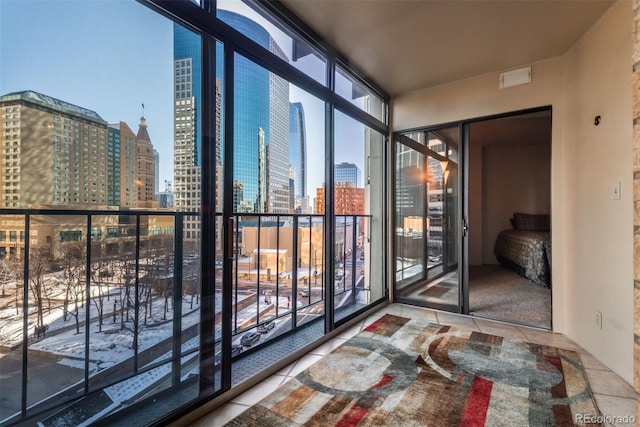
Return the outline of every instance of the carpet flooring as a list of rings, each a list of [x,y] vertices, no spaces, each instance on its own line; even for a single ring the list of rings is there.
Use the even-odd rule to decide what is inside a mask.
[[[527,279],[510,270],[498,265],[469,266],[469,296],[470,314],[485,317],[549,329],[551,329],[551,290],[535,284]]]
[[[328,355],[229,422],[226,426],[337,426],[341,427],[364,426],[467,426],[573,426],[599,415],[578,352],[534,344],[393,315],[386,314]]]

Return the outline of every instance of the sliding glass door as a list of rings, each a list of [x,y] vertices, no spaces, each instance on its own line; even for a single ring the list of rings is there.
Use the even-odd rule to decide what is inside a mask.
[[[461,228],[462,220],[460,194],[459,164],[460,128],[456,126],[444,128],[398,134],[395,139],[395,295],[397,301],[461,312]]]

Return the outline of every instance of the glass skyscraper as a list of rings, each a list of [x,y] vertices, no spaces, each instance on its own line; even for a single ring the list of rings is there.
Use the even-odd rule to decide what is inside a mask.
[[[303,105],[298,102],[290,104],[290,125],[289,138],[290,142],[289,151],[289,161],[295,172],[294,183],[295,199],[304,198],[307,196],[307,172],[306,165],[307,161],[306,150],[307,150],[306,143],[305,120]]]
[[[346,162],[342,162],[342,163],[334,165],[334,183],[351,183],[357,188],[361,188],[360,170],[356,164]]]
[[[186,113],[180,106],[189,105],[186,101],[193,99],[193,103],[190,109],[193,110],[195,125],[193,129],[193,165],[200,166],[200,161],[199,156],[201,144],[201,130],[202,114],[201,101],[202,97],[201,92],[201,59],[202,53],[201,40],[199,36],[187,29],[177,24],[174,24],[174,75],[175,79],[174,98],[179,103],[175,108],[176,113]]]
[[[201,41],[200,37],[178,24],[174,24],[174,166],[174,205],[177,211],[198,211],[201,204],[199,185],[201,181],[201,172],[200,165],[202,117],[201,70]],[[185,240],[197,240],[200,232],[199,216],[190,216],[185,219]]]
[[[289,87],[287,81],[263,68],[236,52],[235,57],[234,87],[235,91],[234,104],[234,159],[233,172],[234,188],[242,188],[242,191],[234,192],[234,212],[255,212],[288,213],[289,209]],[[279,56],[284,58],[284,53],[264,28],[248,18],[229,11],[217,10],[218,17],[257,43]]]

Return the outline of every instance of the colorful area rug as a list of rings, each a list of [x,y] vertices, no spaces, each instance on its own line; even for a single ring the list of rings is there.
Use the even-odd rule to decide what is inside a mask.
[[[577,352],[519,341],[410,319],[387,314],[328,355],[230,422],[227,426],[399,426],[561,426],[584,425],[599,414]]]

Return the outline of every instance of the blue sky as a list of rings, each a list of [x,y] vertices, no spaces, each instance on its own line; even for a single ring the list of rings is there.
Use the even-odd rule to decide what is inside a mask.
[[[109,123],[126,122],[136,133],[144,102],[144,111],[150,136],[155,148],[160,152],[160,189],[164,189],[164,180],[173,181],[173,130],[172,21],[131,0],[72,0],[64,1],[42,0],[0,0],[0,94],[30,89],[94,111]],[[292,87],[289,100],[303,102],[307,119],[308,162],[308,193],[315,196],[315,189],[323,184],[324,164],[318,160],[324,158],[324,145],[323,102],[311,102],[307,94]],[[355,125],[340,129],[339,140],[348,142],[336,146],[336,163],[347,161],[355,163],[363,170],[363,126]],[[245,13],[267,28],[286,51],[288,43],[278,35],[275,29],[248,8]],[[241,3],[225,1],[222,5],[232,8]]]

